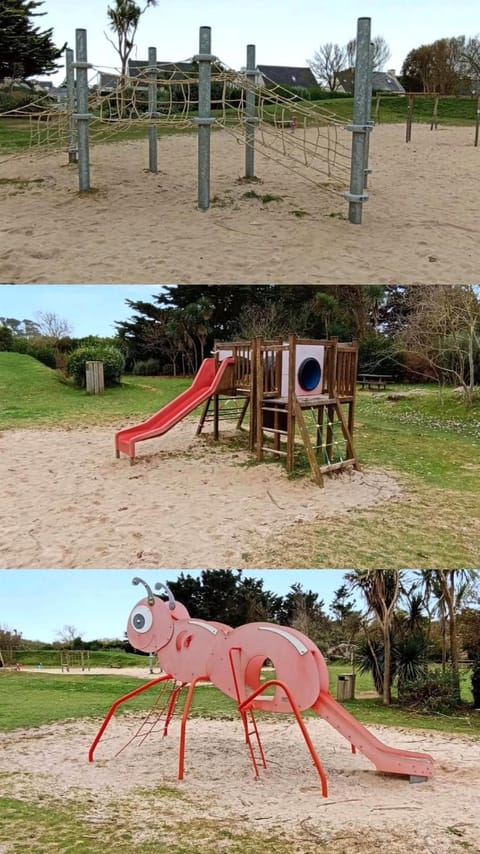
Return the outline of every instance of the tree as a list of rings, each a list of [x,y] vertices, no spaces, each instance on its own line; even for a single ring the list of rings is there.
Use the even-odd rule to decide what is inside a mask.
[[[0,323],[0,351],[9,351],[12,349],[14,338],[13,334],[11,330],[8,326],[2,325]]]
[[[50,73],[61,67],[56,63],[65,49],[66,45],[59,49],[54,45],[52,38],[53,28],[42,31],[35,24],[35,19],[46,13],[35,11],[45,3],[34,0],[0,0],[0,77],[27,78],[36,75]]]
[[[15,629],[12,629],[5,624],[0,626],[0,651],[3,655],[5,665],[8,663],[13,663],[13,655],[19,648],[22,638],[22,634]]]
[[[442,95],[454,94],[470,83],[467,76],[468,69],[465,63],[464,55],[465,51],[465,36],[454,38],[446,38],[440,39],[428,45],[423,45],[409,52],[402,66],[402,75],[407,89],[411,91],[420,91]]]
[[[38,324],[29,319],[20,320],[16,318],[0,317],[0,325],[6,327],[11,330],[13,336],[16,337],[28,338],[36,336],[40,334],[40,330]]]
[[[476,572],[472,570],[428,570],[421,572],[426,591],[432,591],[441,605],[448,617],[448,628],[450,659],[452,674],[452,680],[453,690],[456,701],[460,704],[460,676],[459,671],[460,649],[457,620],[459,607],[463,597],[469,589],[470,583],[476,580]]]
[[[439,377],[456,384],[462,388],[466,402],[472,405],[475,383],[475,367],[480,351],[480,297],[477,286],[459,285],[432,285],[413,289],[410,298],[412,307],[405,327],[401,336],[406,352],[423,357]]]
[[[314,53],[313,58],[307,61],[314,74],[320,83],[325,85],[328,90],[333,92],[339,87],[339,73],[345,69],[347,56],[346,52],[346,48],[334,43],[329,42],[320,46],[319,50]]]
[[[38,334],[51,340],[56,342],[65,337],[71,335],[72,331],[72,325],[65,319],[52,312],[45,312],[41,311],[36,314],[37,322]]]
[[[110,29],[115,33],[117,41],[116,43],[106,35],[108,40],[119,55],[121,66],[121,75],[120,86],[121,90],[120,115],[123,116],[124,110],[124,91],[128,60],[134,47],[136,34],[141,17],[147,9],[157,5],[157,0],[146,0],[145,6],[141,8],[134,0],[115,0],[115,5],[107,8],[107,14],[110,20]]]
[[[374,37],[372,41],[372,67],[374,71],[379,71],[383,69],[391,55],[390,49],[386,41],[383,36],[379,35]],[[348,42],[345,50],[349,66],[354,68],[356,60],[356,37]]]
[[[465,41],[463,47],[460,51],[460,62],[462,63],[465,75],[472,81],[472,86],[478,93],[478,88],[480,81],[480,36],[478,35]]]
[[[391,686],[394,673],[392,667],[392,632],[395,615],[395,609],[401,590],[401,577],[399,571],[389,570],[360,570],[347,573],[346,578],[353,589],[358,589],[364,596],[369,609],[376,617],[381,627],[383,639],[383,701],[385,705],[391,705]]]
[[[66,624],[57,633],[58,643],[68,648],[78,648],[78,641],[80,641],[80,645],[84,634],[78,630],[74,625],[70,625]]]

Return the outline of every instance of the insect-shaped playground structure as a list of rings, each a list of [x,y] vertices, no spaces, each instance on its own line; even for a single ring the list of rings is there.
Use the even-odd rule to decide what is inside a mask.
[[[328,670],[322,654],[310,639],[295,629],[265,622],[250,623],[234,629],[222,623],[190,618],[187,609],[175,599],[167,586],[159,582],[154,588],[167,594],[167,601],[154,593],[145,581],[135,576],[132,583],[145,585],[147,595],[135,605],[128,619],[127,634],[130,644],[145,653],[156,653],[163,673],[117,700],[110,708],[90,748],[88,760],[93,761],[95,750],[117,708],[133,697],[163,682],[173,681],[173,687],[162,708],[156,705],[152,724],[151,713],[146,717],[151,729],[143,730],[143,724],[128,744],[139,734],[143,740],[159,721],[163,720],[163,735],[166,736],[181,690],[187,690],[181,721],[178,769],[178,779],[184,779],[186,727],[195,688],[201,682],[209,682],[236,702],[255,776],[259,777],[259,767],[267,767],[255,713],[259,710],[275,713],[293,712],[320,780],[322,795],[327,798],[327,781],[325,773],[301,714],[305,710],[312,709],[350,742],[353,754],[358,750],[371,760],[379,772],[408,776],[412,782],[419,782],[433,776],[433,761],[430,755],[390,748],[377,739],[330,695]],[[261,672],[266,659],[275,667],[275,677],[261,682]]]

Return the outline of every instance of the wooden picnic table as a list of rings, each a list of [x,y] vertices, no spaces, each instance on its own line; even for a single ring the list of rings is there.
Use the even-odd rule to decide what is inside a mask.
[[[368,387],[369,389],[374,388],[380,388],[385,389],[388,384],[393,382],[393,378],[391,375],[381,374],[359,374],[358,378],[358,382],[361,383],[362,389]]]

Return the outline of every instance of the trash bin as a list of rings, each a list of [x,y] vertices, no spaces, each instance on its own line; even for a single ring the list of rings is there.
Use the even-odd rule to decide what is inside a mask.
[[[355,699],[355,682],[356,674],[344,674],[338,676],[337,683],[337,699],[340,701]]]

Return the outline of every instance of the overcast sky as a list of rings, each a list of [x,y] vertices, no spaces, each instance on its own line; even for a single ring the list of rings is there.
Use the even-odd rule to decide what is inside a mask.
[[[132,579],[138,574],[152,586],[159,581],[165,582],[175,580],[179,574],[177,570],[69,570],[2,570],[0,574],[0,625],[20,631],[25,639],[53,642],[64,625],[73,625],[88,640],[98,638],[123,638],[130,611],[143,596],[142,590],[132,586]],[[304,588],[318,592],[328,608],[333,598],[334,591],[343,583],[344,571],[336,570],[271,570],[261,571],[247,570],[242,574],[264,579],[264,589],[285,596],[293,583],[300,583]],[[199,571],[185,571],[187,575],[199,576]]]
[[[159,61],[180,61],[191,57],[198,52],[198,31],[201,24],[212,27],[212,52],[230,67],[238,69],[245,65],[246,45],[250,43],[257,45],[257,63],[283,65],[304,66],[321,44],[329,41],[344,44],[355,36],[357,17],[362,16],[372,17],[372,35],[382,35],[389,45],[392,54],[387,67],[399,71],[407,53],[412,49],[440,38],[461,35],[474,36],[480,31],[478,0],[400,0],[365,0],[361,3],[350,0],[337,0],[333,3],[313,0],[244,0],[240,3],[229,0],[178,0],[172,5],[159,0],[158,6],[148,9],[139,26],[132,58],[146,59],[149,46],[156,46]],[[54,27],[54,42],[61,47],[65,41],[74,48],[75,28],[87,29],[89,61],[96,67],[114,68],[118,66],[118,57],[104,35],[108,31],[107,0],[84,0],[78,4],[61,0],[46,0],[42,9],[47,13],[40,21],[42,28]],[[60,83],[64,77],[61,72],[52,79]]]
[[[71,334],[76,337],[90,335],[110,336],[115,334],[114,322],[128,319],[134,313],[126,304],[125,299],[150,301],[151,295],[160,293],[161,287],[139,285],[0,285],[0,317],[35,320],[38,312],[52,312],[69,321],[72,328]]]

